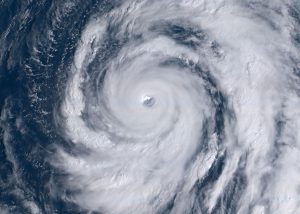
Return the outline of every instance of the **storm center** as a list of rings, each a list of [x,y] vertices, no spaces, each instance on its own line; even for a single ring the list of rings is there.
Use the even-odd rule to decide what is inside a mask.
[[[142,97],[142,102],[144,106],[149,107],[153,106],[155,103],[155,101],[154,97],[147,95],[146,95]]]

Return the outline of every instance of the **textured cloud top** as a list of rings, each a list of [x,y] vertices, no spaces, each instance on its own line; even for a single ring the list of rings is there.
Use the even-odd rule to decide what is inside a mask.
[[[299,77],[295,72],[299,67],[299,47],[293,36],[293,29],[299,27],[299,18],[290,8],[298,6],[292,2],[272,1],[263,2],[215,1],[128,1],[103,16],[96,14],[90,19],[83,32],[75,54],[74,61],[69,70],[70,74],[64,100],[60,109],[64,118],[61,122],[66,137],[76,144],[82,144],[89,153],[77,156],[59,151],[59,165],[71,175],[67,185],[80,191],[73,200],[88,209],[114,213],[231,213],[286,213],[299,213],[299,112]]]

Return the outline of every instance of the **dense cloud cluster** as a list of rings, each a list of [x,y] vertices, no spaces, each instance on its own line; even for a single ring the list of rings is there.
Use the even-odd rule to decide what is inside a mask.
[[[38,115],[33,120],[45,134],[51,145],[43,146],[47,152],[43,159],[57,173],[49,181],[50,198],[59,197],[86,212],[118,214],[147,213],[214,213],[291,214],[300,213],[300,19],[300,4],[292,0],[243,1],[233,0],[187,0],[141,1],[128,0],[111,2],[99,1],[85,3],[73,1],[51,5],[51,23],[43,34],[30,33],[32,40],[26,40],[31,54],[23,64],[30,89],[28,95],[32,107],[43,116]],[[42,89],[44,80],[39,82],[35,69],[45,76],[47,62],[51,68],[54,82]],[[6,100],[2,112],[1,121],[9,120],[11,98]],[[61,44],[66,37],[71,40],[61,53],[48,44]],[[47,208],[31,202],[31,210],[48,210],[56,208]],[[11,128],[2,124],[5,136],[13,136]],[[4,143],[12,160],[13,152],[9,150],[10,137],[6,137]],[[16,118],[20,121],[17,129],[21,130],[26,120],[23,115]],[[68,27],[65,22],[73,17],[76,24]],[[44,104],[43,96],[54,99],[49,103]],[[42,64],[46,61],[45,70],[34,66]],[[48,92],[52,95],[40,95],[39,91]],[[49,58],[44,59],[41,55],[46,53]],[[50,64],[52,58],[56,58],[55,63]],[[43,41],[50,47],[42,46]],[[10,162],[17,164],[16,159]]]

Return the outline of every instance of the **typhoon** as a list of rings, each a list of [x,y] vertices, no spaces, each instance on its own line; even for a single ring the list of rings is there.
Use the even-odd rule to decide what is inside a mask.
[[[1,179],[0,207],[4,213],[47,213],[138,214],[300,214],[300,2],[295,0],[153,0],[71,1],[26,2],[17,7],[2,30],[0,58],[4,73],[0,77],[5,89],[1,95],[1,146],[8,177]],[[5,198],[10,196],[19,202],[12,207]],[[12,3],[1,2],[0,7],[12,7]]]

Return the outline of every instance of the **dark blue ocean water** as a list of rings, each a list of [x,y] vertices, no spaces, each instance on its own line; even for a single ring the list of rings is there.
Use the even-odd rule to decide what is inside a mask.
[[[61,196],[71,194],[59,186],[57,182],[63,174],[47,164],[47,157],[52,154],[51,144],[58,143],[65,143],[58,135],[54,129],[52,110],[57,107],[67,76],[63,69],[68,66],[69,60],[73,53],[76,44],[80,36],[80,32],[87,19],[94,9],[100,5],[104,12],[114,7],[112,1],[68,1],[72,6],[69,11],[65,10],[66,1],[59,1],[43,0],[39,1],[21,0],[0,1],[0,108],[1,112],[0,141],[0,207],[1,213],[35,213],[35,206],[43,213],[85,213],[75,205],[64,200]],[[61,195],[55,195],[57,190]]]

